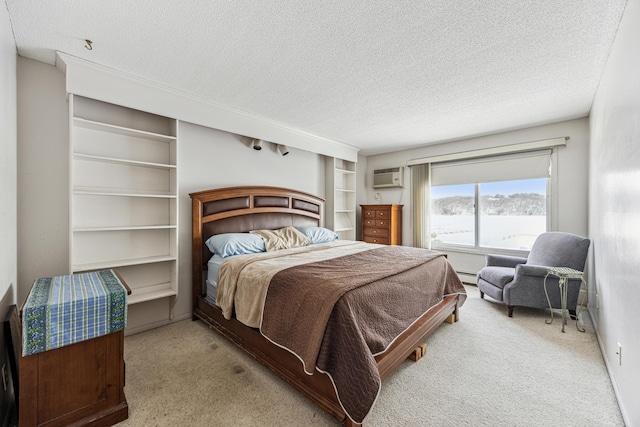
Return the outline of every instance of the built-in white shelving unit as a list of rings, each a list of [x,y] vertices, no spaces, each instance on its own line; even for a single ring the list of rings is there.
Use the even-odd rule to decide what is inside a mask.
[[[356,236],[356,163],[336,158],[326,158],[326,185],[327,197],[325,209],[326,209],[326,226],[334,231],[339,235],[340,239],[347,240],[355,240]]]
[[[112,268],[118,272],[132,290],[127,303],[134,304],[166,297],[176,297],[178,290],[178,274],[177,125],[176,120],[71,94],[69,98],[70,107],[71,189],[70,225],[71,271],[76,272]]]

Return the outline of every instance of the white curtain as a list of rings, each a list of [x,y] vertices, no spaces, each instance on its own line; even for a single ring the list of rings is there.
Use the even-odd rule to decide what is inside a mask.
[[[430,164],[424,164],[411,165],[411,198],[413,229],[413,246],[430,249],[429,224],[430,168]]]

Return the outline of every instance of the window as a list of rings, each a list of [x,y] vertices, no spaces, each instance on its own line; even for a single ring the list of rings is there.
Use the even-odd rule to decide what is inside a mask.
[[[439,244],[458,245],[476,248],[493,248],[511,250],[529,250],[538,235],[546,231],[547,219],[547,178],[459,185],[431,186],[431,225],[430,236],[433,247]]]
[[[434,164],[431,166],[430,197],[430,226],[428,234],[432,246],[451,245],[477,249],[482,248],[513,250],[529,250],[537,236],[547,230],[548,202],[547,191],[551,157],[551,150]]]
[[[459,185],[436,186],[431,188],[431,226],[430,235],[432,244],[442,243],[471,246],[475,246],[475,185],[471,184]]]
[[[480,247],[520,250],[529,250],[537,236],[546,231],[547,199],[546,195],[547,179],[538,179],[498,182],[479,184],[479,243]]]

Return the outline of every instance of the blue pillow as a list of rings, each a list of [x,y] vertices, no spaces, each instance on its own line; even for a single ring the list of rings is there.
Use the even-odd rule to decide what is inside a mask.
[[[205,243],[211,252],[224,258],[230,256],[254,253],[265,252],[266,248],[263,240],[258,236],[248,233],[225,233],[211,236]]]
[[[306,235],[311,241],[311,245],[312,244],[331,242],[337,240],[339,237],[335,232],[326,228],[320,227],[306,226],[308,227],[296,227],[299,231]]]

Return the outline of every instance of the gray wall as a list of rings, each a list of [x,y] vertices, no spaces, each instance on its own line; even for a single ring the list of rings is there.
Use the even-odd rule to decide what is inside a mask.
[[[23,302],[35,278],[69,273],[69,132],[68,105],[66,101],[64,76],[54,67],[40,62],[19,57],[17,62],[18,72],[18,263],[18,301]],[[189,318],[191,314],[191,207],[189,193],[206,189],[240,185],[269,185],[293,188],[324,197],[324,172],[325,158],[320,155],[292,148],[287,156],[281,156],[272,144],[266,144],[261,151],[250,149],[248,138],[209,128],[181,122],[178,131],[179,226],[179,293],[174,309],[174,320]],[[137,332],[168,323],[171,309],[169,298],[129,306],[127,333]]]
[[[16,48],[6,7],[3,4],[0,8],[0,320],[4,320],[9,307],[15,303],[15,292],[17,280],[17,250],[16,217],[17,213],[16,190],[16,146],[17,142],[16,119],[17,112],[16,101]],[[4,422],[4,418],[10,416],[9,403],[12,393],[10,388],[6,391],[0,385],[0,426]],[[2,328],[0,330],[0,366],[8,366],[5,339]]]
[[[620,26],[591,112],[590,125],[591,139],[589,205],[589,230],[592,241],[592,256],[590,262],[590,311],[596,325],[602,352],[611,376],[626,423],[630,426],[640,426],[640,334],[637,329],[640,324],[640,285],[635,277],[640,269],[640,78],[640,0],[630,0]],[[622,345],[622,364],[618,357],[618,342]]]
[[[403,204],[403,244],[408,245],[412,244],[412,230],[410,187],[410,169],[405,167],[404,189],[371,189],[373,170],[382,168],[406,166],[407,161],[419,158],[533,141],[568,136],[567,146],[557,148],[557,186],[553,188],[552,229],[587,236],[588,174],[589,130],[588,119],[584,118],[496,134],[379,155],[368,156],[366,168],[359,169],[359,173],[367,175],[360,181],[366,184],[357,190],[365,194],[366,203],[396,203]],[[458,271],[474,273],[484,266],[485,256],[484,252],[458,252],[448,251],[450,261]],[[380,202],[375,201],[374,195],[380,193]],[[464,277],[470,281],[472,277]]]

